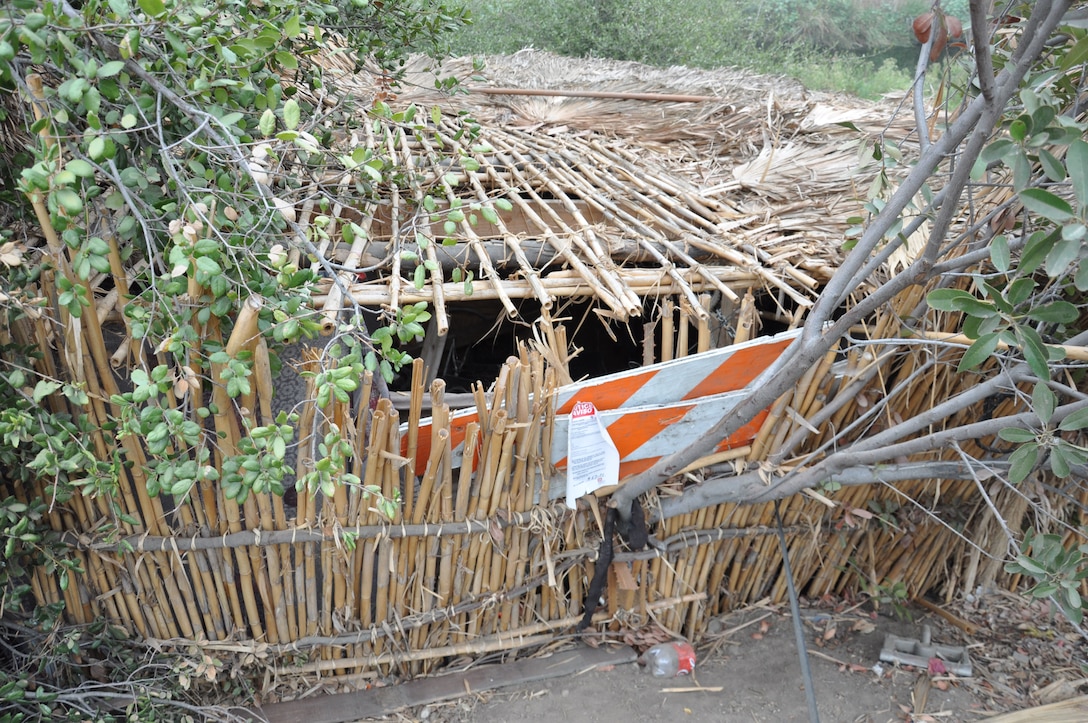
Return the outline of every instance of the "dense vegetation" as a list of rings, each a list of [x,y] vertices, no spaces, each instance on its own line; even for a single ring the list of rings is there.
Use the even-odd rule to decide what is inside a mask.
[[[380,147],[343,155],[334,150],[331,128],[352,129],[367,123],[424,134],[431,114],[393,111],[386,104],[346,93],[312,58],[332,53],[388,82],[412,52],[446,56],[448,31],[465,21],[462,8],[439,0],[206,2],[199,0],[88,0],[78,3],[13,0],[0,6],[0,155],[11,174],[0,178],[0,564],[0,721],[48,719],[229,720],[222,711],[204,710],[217,666],[141,649],[107,621],[87,629],[61,628],[62,604],[39,604],[62,596],[72,606],[76,575],[88,573],[60,540],[61,518],[86,499],[96,511],[98,530],[106,536],[146,531],[157,515],[129,515],[118,501],[128,498],[185,500],[193,488],[216,482],[235,511],[251,494],[282,494],[292,417],[261,427],[240,415],[243,396],[253,397],[255,356],[228,346],[242,311],[273,347],[313,334],[317,323],[304,309],[321,266],[331,268],[314,245],[327,230],[338,190],[314,200],[317,217],[302,230],[294,221],[307,170],[334,169],[353,183],[339,190],[355,199],[379,197],[391,177],[407,172]],[[409,306],[369,337],[359,306],[345,323],[338,369],[320,375],[321,396],[340,399],[359,386],[365,367],[384,380],[403,360],[396,341],[422,334],[426,311]],[[104,278],[123,304],[122,325],[135,353],[120,365],[128,372],[119,386],[109,369],[97,302]],[[331,495],[337,455],[347,442],[327,435],[310,483]],[[291,176],[280,175],[284,161],[301,164]]]
[[[811,89],[842,91],[868,97],[906,88],[911,80],[918,47],[910,31],[911,19],[929,8],[927,0],[634,0],[601,0],[589,3],[578,0],[468,0],[475,22],[454,35],[453,48],[458,53],[510,53],[529,46],[575,57],[589,56],[638,61],[660,66],[681,65],[709,68],[727,66],[745,67],[763,73],[793,75]],[[943,3],[948,13],[966,18],[966,0]]]

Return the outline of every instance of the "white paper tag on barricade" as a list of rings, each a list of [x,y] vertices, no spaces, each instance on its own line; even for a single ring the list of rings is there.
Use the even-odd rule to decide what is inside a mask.
[[[588,402],[579,402],[574,405],[569,418],[567,460],[567,486],[566,505],[571,509],[575,509],[577,499],[598,489],[618,482],[620,456],[593,404]]]

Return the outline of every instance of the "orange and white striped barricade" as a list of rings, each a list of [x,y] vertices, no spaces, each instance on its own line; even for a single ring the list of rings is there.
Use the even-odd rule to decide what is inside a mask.
[[[576,402],[591,402],[603,417],[609,434],[621,453],[620,478],[642,471],[666,454],[676,450],[739,403],[742,390],[772,364],[800,333],[798,329],[631,370],[585,380],[561,387],[555,391],[555,425],[552,437],[552,458],[557,468],[565,468],[568,417]],[[466,426],[479,420],[476,409],[465,409],[450,415],[450,438],[453,467],[460,466]],[[765,411],[717,446],[719,451],[740,447],[751,442],[766,417]],[[431,418],[424,418],[419,423],[415,473],[422,476],[430,453]],[[401,454],[407,454],[406,424],[401,426]]]

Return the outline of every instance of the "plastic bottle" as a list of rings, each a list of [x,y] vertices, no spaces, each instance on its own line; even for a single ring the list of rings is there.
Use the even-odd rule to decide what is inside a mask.
[[[678,640],[655,645],[643,653],[643,659],[653,676],[661,678],[668,678],[691,674],[695,667],[695,652],[690,643],[684,640]]]

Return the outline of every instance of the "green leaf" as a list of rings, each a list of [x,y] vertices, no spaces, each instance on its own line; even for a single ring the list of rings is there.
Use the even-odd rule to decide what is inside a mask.
[[[1083,37],[1064,55],[1060,66],[1063,73],[1076,66],[1080,65],[1088,60],[1088,37]]]
[[[1066,161],[1075,196],[1082,210],[1088,206],[1088,142],[1078,139],[1069,146],[1066,156]]]
[[[985,148],[980,155],[980,161],[983,167],[985,167],[994,162],[1005,158],[1005,156],[1016,149],[1015,143],[1007,139],[999,139]]]
[[[1046,258],[1046,270],[1049,277],[1056,278],[1065,274],[1071,264],[1079,257],[1081,249],[1081,243],[1079,239],[1071,239],[1063,238],[1056,241]]]
[[[93,166],[88,162],[82,159],[73,159],[66,164],[65,168],[76,176],[84,178],[93,177],[95,170]]]
[[[1044,424],[1048,423],[1052,417],[1057,403],[1057,397],[1044,383],[1040,382],[1035,384],[1032,394],[1032,404],[1034,410]]]
[[[1068,477],[1071,471],[1071,465],[1060,446],[1054,446],[1050,451],[1049,461],[1052,472],[1059,478],[1064,478]]]
[[[87,154],[92,160],[97,161],[102,160],[105,154],[105,139],[101,136],[97,136],[93,138],[88,146]]]
[[[96,74],[98,78],[106,78],[114,76],[121,72],[125,65],[125,61],[110,61],[99,67]]]
[[[221,116],[220,121],[227,126],[234,126],[245,116],[239,112],[234,112]]]
[[[283,32],[286,37],[291,38],[297,37],[301,31],[301,24],[299,15],[297,13],[291,17],[290,17],[284,25]]]
[[[1023,445],[1012,453],[1009,458],[1009,481],[1014,484],[1022,482],[1030,473],[1035,466],[1038,455],[1038,445],[1033,442]]]
[[[931,308],[943,311],[961,311],[976,316],[989,317],[997,312],[992,303],[984,301],[965,291],[957,289],[936,289],[927,295],[927,302]]]
[[[999,289],[988,282],[980,278],[977,281],[985,292],[985,296],[992,302],[1001,314],[1012,315],[1014,311],[1011,303],[1007,300]],[[992,314],[986,318],[993,318]]]
[[[1077,307],[1071,303],[1064,301],[1056,301],[1033,309],[1028,312],[1027,317],[1034,320],[1063,324],[1069,324],[1079,319],[1080,313]]]
[[[498,198],[494,200],[494,205],[498,208],[503,211],[508,211],[512,210],[513,206],[509,200],[505,198]]]
[[[1040,163],[1047,178],[1051,181],[1056,183],[1064,181],[1066,177],[1066,170],[1063,164],[1051,153],[1045,149],[1039,149],[1038,154]]]
[[[1042,577],[1046,575],[1046,569],[1040,565],[1033,559],[1025,555],[1019,555],[1016,560],[1016,564],[1025,572],[1033,576]]]
[[[1028,130],[1027,124],[1021,119],[1017,119],[1010,124],[1009,129],[1009,134],[1012,139],[1017,142],[1021,142],[1026,138]]]
[[[1013,186],[1017,191],[1027,188],[1032,179],[1033,169],[1033,165],[1026,152],[1021,151],[1012,156]]]
[[[976,367],[991,357],[998,344],[999,338],[999,333],[990,333],[980,336],[966,351],[961,359],[958,370],[962,372],[972,369]]]
[[[1066,416],[1058,426],[1059,430],[1066,431],[1072,431],[1082,429],[1088,426],[1088,408],[1084,408],[1073,412]]]
[[[1060,239],[1060,230],[1056,229],[1049,233],[1042,231],[1035,232],[1029,238],[1021,254],[1019,269],[1020,273],[1025,275],[1033,273],[1043,264],[1054,245]]]
[[[937,289],[927,294],[927,303],[931,308],[942,311],[956,311],[961,310],[955,304],[960,298],[975,298],[964,291],[956,289]]]
[[[300,119],[300,108],[298,102],[293,99],[289,99],[284,103],[283,116],[285,125],[288,130],[294,130],[298,126]]]
[[[195,259],[196,266],[198,270],[210,276],[216,276],[223,273],[222,267],[212,258],[206,256],[202,256]]]
[[[499,220],[497,212],[491,206],[485,206],[481,208],[481,214],[485,220],[494,225],[497,225]]]
[[[1061,448],[1066,458],[1072,464],[1077,464],[1081,465],[1088,464],[1088,448],[1077,446],[1062,439],[1055,440],[1055,447]],[[1088,577],[1088,568],[1085,569],[1085,577]]]
[[[1031,278],[1018,278],[1011,283],[1005,290],[1004,296],[1009,304],[1018,305],[1027,300],[1036,288],[1036,282]]]
[[[32,396],[35,404],[40,404],[43,399],[51,394],[61,387],[61,383],[49,380],[40,380],[35,386]]]
[[[59,189],[55,192],[55,196],[58,203],[68,215],[74,215],[80,213],[83,208],[83,202],[81,196],[70,189],[65,188]]]
[[[382,180],[382,173],[376,168],[369,164],[365,164],[358,167],[364,171],[371,180],[376,183],[380,183]]]
[[[275,131],[276,123],[276,118],[274,113],[270,108],[266,108],[261,117],[258,124],[260,132],[266,137],[271,135]]]
[[[277,63],[283,67],[290,70],[297,70],[299,66],[298,61],[293,54],[283,51],[277,51],[274,56]]]
[[[1068,241],[1082,241],[1088,234],[1088,227],[1083,223],[1073,223],[1062,226],[1061,231],[1062,239]]]
[[[165,6],[163,0],[138,0],[138,3],[141,9],[150,17],[157,17],[165,13]]]
[[[1007,273],[1010,267],[1011,260],[1011,256],[1007,238],[1003,233],[994,237],[991,242],[990,249],[991,260],[997,270],[1002,273]]]
[[[1003,440],[1020,444],[1034,441],[1038,438],[1036,432],[1026,429],[1011,427],[1001,429],[998,434],[999,438]]]
[[[36,31],[44,27],[48,21],[44,14],[37,12],[26,13],[23,19],[25,26],[31,30]]]
[[[1069,203],[1052,193],[1040,188],[1027,188],[1019,192],[1021,201],[1025,208],[1046,218],[1056,223],[1062,223],[1073,216],[1073,210]]]
[[[1076,586],[1064,586],[1065,599],[1062,603],[1063,610],[1078,626],[1083,615],[1083,601]]]
[[[1025,358],[1032,372],[1041,380],[1049,380],[1049,355],[1038,333],[1031,327],[1019,325],[1014,329]]]
[[[229,65],[235,65],[238,61],[238,56],[230,46],[219,46],[220,55],[224,62]]]
[[[320,491],[327,497],[332,498],[335,494],[336,489],[334,481],[329,476],[322,479],[320,486]]]

